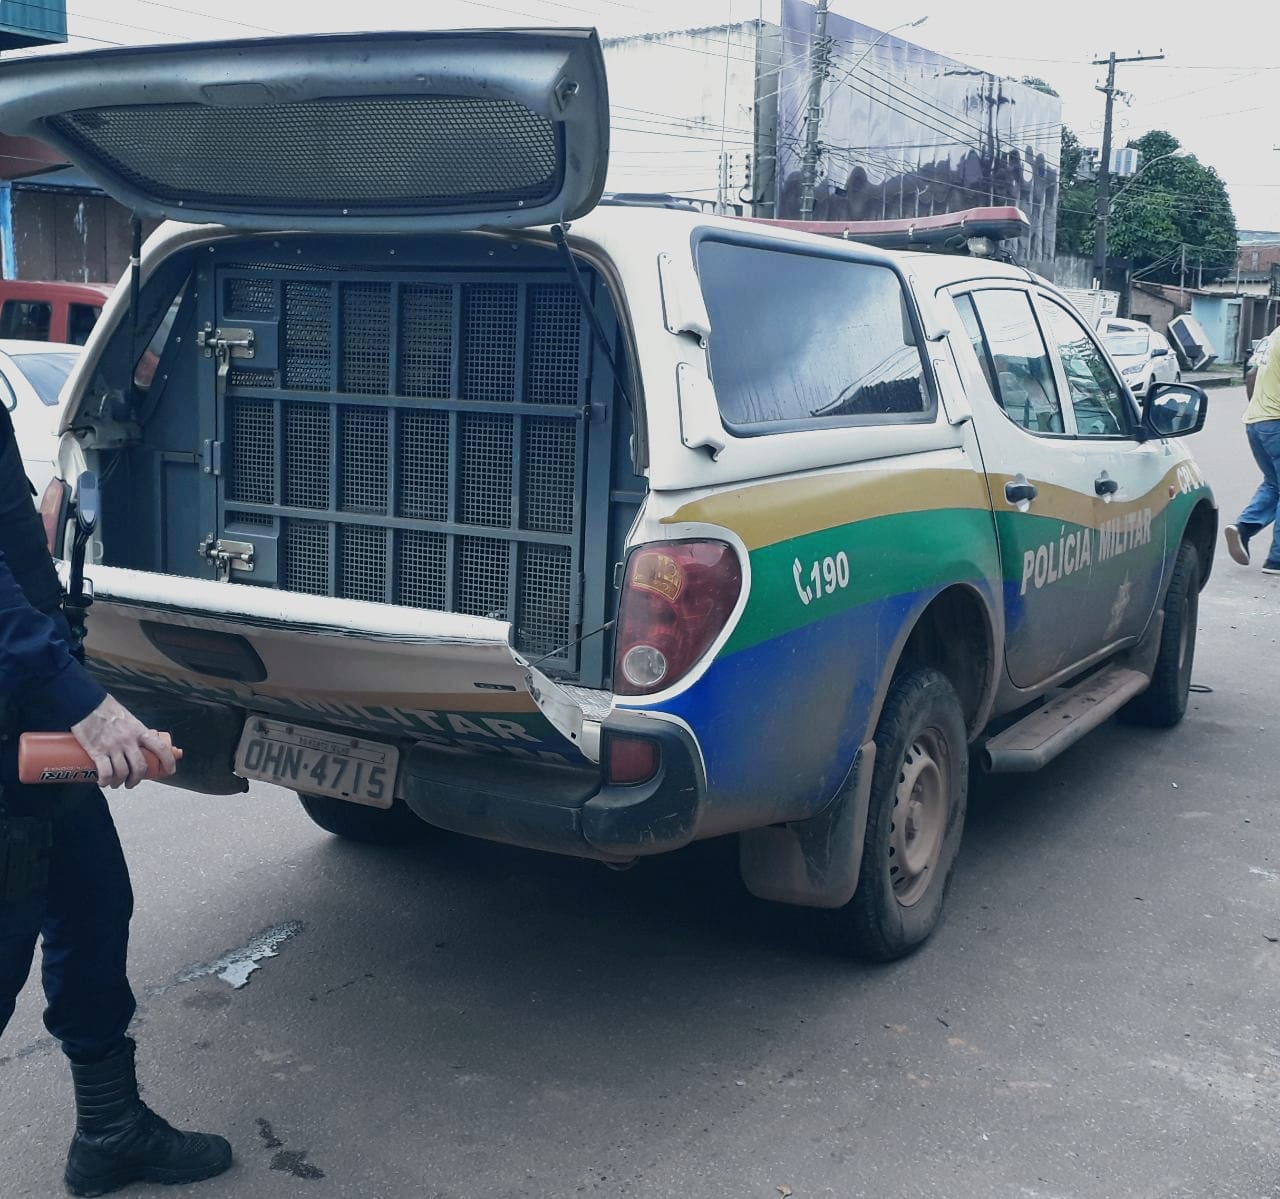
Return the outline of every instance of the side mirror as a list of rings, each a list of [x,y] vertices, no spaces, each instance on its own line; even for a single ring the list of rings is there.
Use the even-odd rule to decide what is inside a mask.
[[[92,471],[84,471],[78,477],[75,486],[74,508],[78,534],[88,538],[95,530],[99,517],[99,486],[97,474]]]
[[[1171,352],[1167,346],[1156,346],[1151,351],[1151,356],[1154,357],[1166,356]]]
[[[1153,386],[1144,399],[1142,414],[1143,426],[1149,433],[1162,438],[1185,436],[1199,432],[1203,428],[1207,414],[1208,398],[1204,390],[1196,385],[1178,383],[1166,383]]]

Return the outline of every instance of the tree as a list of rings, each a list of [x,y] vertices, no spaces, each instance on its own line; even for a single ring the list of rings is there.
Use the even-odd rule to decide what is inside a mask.
[[[1145,270],[1144,277],[1156,282],[1179,282],[1183,258],[1182,246],[1186,246],[1186,259],[1207,282],[1219,279],[1233,270],[1237,246],[1237,230],[1233,211],[1224,183],[1214,168],[1204,165],[1195,156],[1167,157],[1180,148],[1180,141],[1166,131],[1154,130],[1128,143],[1141,152],[1145,168],[1115,199],[1110,223],[1109,240],[1114,255],[1133,259],[1136,270]]]
[[[1033,76],[1023,76],[1020,81],[1024,85],[1043,93],[1055,97],[1059,97],[1059,94],[1051,85],[1041,78]]]
[[[1073,131],[1064,124],[1061,131],[1059,201],[1057,221],[1056,250],[1061,254],[1092,255],[1094,243],[1094,214],[1096,198],[1094,181],[1078,178],[1084,157],[1084,149]]]
[[[1112,178],[1112,206],[1108,228],[1108,255],[1132,260],[1135,269],[1152,282],[1179,282],[1185,244],[1186,262],[1208,281],[1219,279],[1232,270],[1236,253],[1236,223],[1226,188],[1217,172],[1194,157],[1166,157],[1181,148],[1178,139],[1167,131],[1153,130],[1127,143],[1141,152],[1144,169],[1130,180]],[[1084,151],[1072,130],[1062,126],[1057,252],[1084,255],[1093,254],[1096,230],[1096,183],[1077,178]]]

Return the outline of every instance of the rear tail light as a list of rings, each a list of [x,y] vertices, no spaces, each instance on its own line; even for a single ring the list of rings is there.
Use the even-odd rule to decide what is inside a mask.
[[[626,565],[615,640],[614,692],[623,695],[646,695],[677,682],[707,650],[731,616],[742,589],[741,569],[735,551],[726,543],[714,541],[683,541],[651,544],[632,550]]]
[[[39,512],[45,534],[46,544],[52,556],[58,557],[63,547],[64,530],[69,516],[70,487],[63,480],[55,478],[50,481],[42,495],[39,506]]]
[[[648,739],[614,734],[606,734],[604,756],[606,782],[617,785],[634,785],[647,782],[657,773],[660,759],[659,747],[656,742]]]

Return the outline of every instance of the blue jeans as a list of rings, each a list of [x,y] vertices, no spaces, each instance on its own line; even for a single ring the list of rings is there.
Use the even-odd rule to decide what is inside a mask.
[[[1246,426],[1249,445],[1264,479],[1250,502],[1238,518],[1237,524],[1249,524],[1263,528],[1275,523],[1272,542],[1267,562],[1270,566],[1280,564],[1280,523],[1277,519],[1277,511],[1280,506],[1280,419],[1250,423]]]
[[[47,890],[16,901],[0,900],[0,1033],[14,1011],[16,997],[27,980],[38,935],[43,941],[42,980],[47,1002],[43,1020],[71,1060],[86,1063],[101,1060],[121,1047],[136,1005],[126,975],[128,930],[134,902],[126,864],[105,797],[97,788],[84,788],[85,795],[53,821],[53,841]],[[47,788],[7,784],[2,801],[11,815],[37,814],[48,801]]]

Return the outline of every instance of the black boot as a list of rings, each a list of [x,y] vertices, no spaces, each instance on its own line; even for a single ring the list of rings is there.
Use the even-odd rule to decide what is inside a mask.
[[[123,1048],[104,1061],[88,1065],[71,1064],[77,1110],[77,1123],[67,1160],[65,1176],[66,1189],[74,1196],[101,1196],[136,1181],[172,1184],[196,1182],[224,1172],[233,1160],[229,1143],[220,1136],[176,1131],[139,1099],[134,1062],[134,1044],[130,1039]]]

